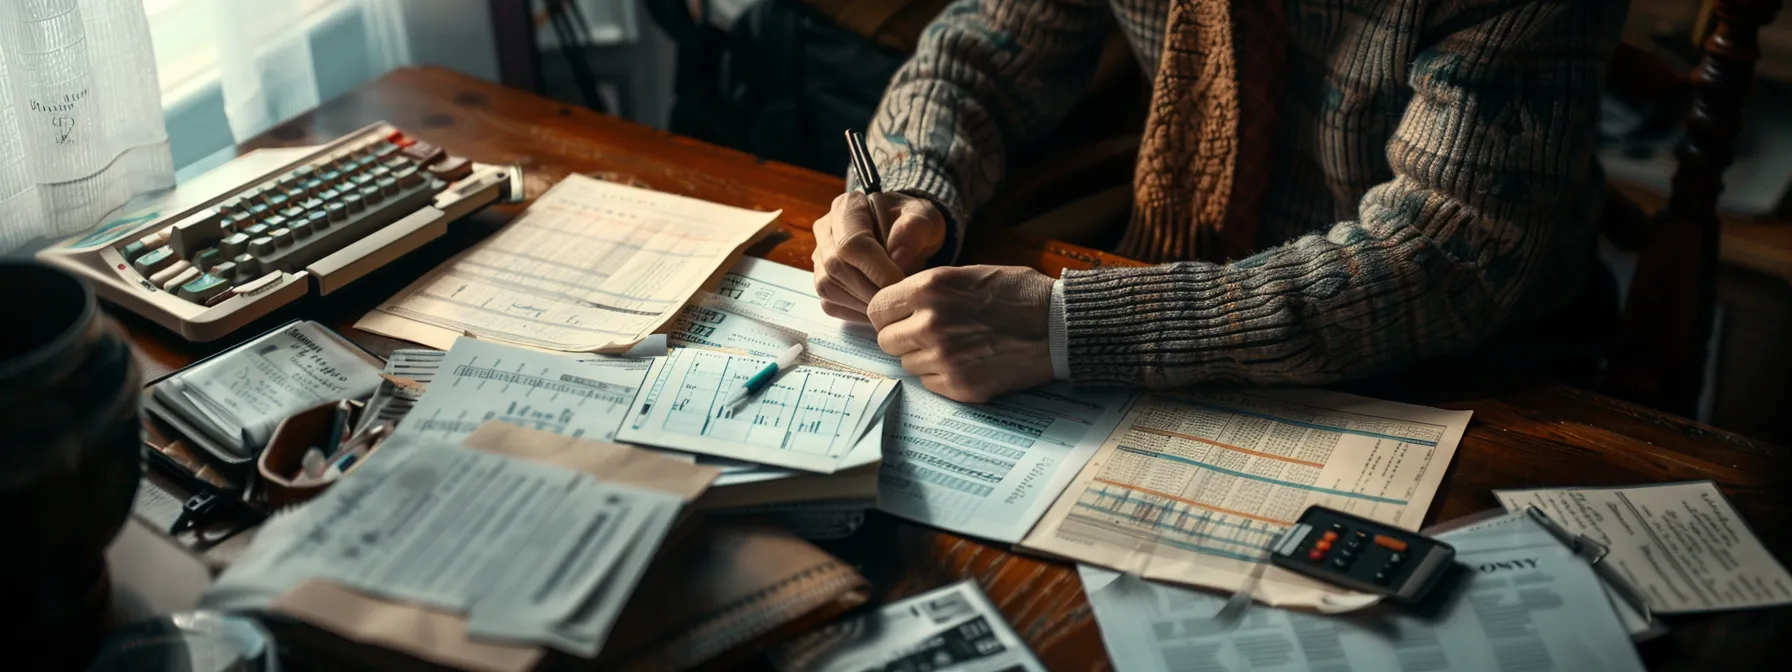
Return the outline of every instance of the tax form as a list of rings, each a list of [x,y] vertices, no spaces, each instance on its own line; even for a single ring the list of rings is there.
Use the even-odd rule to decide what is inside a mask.
[[[693,348],[681,348],[654,362],[654,387],[641,403],[635,419],[617,435],[620,440],[758,463],[826,473],[849,467],[845,459],[883,412],[896,383],[889,379],[811,366],[798,366],[779,375],[770,386],[732,408],[725,403],[729,394],[775,359]]]
[[[615,351],[641,340],[665,323],[693,294],[763,234],[779,214],[740,209],[691,198],[624,186],[574,174],[558,183],[512,223],[406,288],[358,321],[355,327],[445,350],[460,334],[557,351]]]
[[[1319,390],[1265,390],[1192,395],[1158,394],[1143,396],[1020,546],[1155,579],[1230,591],[1253,585],[1252,597],[1273,605],[1343,609],[1361,605],[1356,594],[1271,566],[1253,583],[1267,547],[1310,505],[1322,505],[1409,530],[1418,530],[1468,422],[1469,412],[1432,409]]]
[[[304,507],[272,518],[239,560],[223,573],[201,602],[215,608],[261,608],[309,579],[327,579],[373,595],[465,615],[471,636],[551,646],[584,656],[595,656],[617,610],[609,610],[610,622],[599,620],[591,598],[611,582],[630,593],[646,560],[654,552],[683,501],[676,495],[599,481],[581,472],[453,446],[439,446],[414,436],[394,435],[380,454]]]
[[[1602,562],[1611,564],[1646,595],[1652,612],[1683,613],[1792,604],[1792,575],[1765,548],[1713,482],[1705,481],[1612,488],[1574,488],[1495,491],[1495,495],[1508,510],[1519,511],[1534,505],[1570,533],[1591,537],[1609,550]]]
[[[1228,600],[1222,595],[1158,584],[1088,565],[1077,567],[1115,669],[1121,672],[1169,672],[1196,669],[1290,672],[1376,672],[1387,670],[1506,672],[1513,670],[1643,670],[1640,659],[1591,568],[1522,513],[1439,535],[1455,547],[1467,578],[1435,618],[1393,611],[1330,616],[1252,605],[1237,616],[1214,618]]]
[[[962,404],[930,392],[902,370],[899,360],[879,350],[871,326],[840,321],[823,313],[809,272],[749,257],[724,276],[715,295],[703,296],[674,327],[671,340],[743,350],[761,356],[777,356],[793,337],[806,339],[808,361],[817,365],[894,377],[902,381],[902,393],[887,413],[878,507],[895,515],[966,534],[1012,543],[1022,538],[1120,420],[1133,396],[1130,392],[1075,390],[1061,383],[1011,395],[985,405]]]
[[[600,366],[560,354],[548,353],[471,338],[462,338],[435,364],[427,389],[401,422],[397,431],[442,443],[455,444],[491,419],[576,438],[611,441],[624,421],[650,367],[651,360],[611,358]]]

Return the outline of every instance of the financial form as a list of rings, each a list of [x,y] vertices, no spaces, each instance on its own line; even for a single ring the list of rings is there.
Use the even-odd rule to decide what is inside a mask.
[[[1509,672],[1515,670],[1595,670],[1613,672],[1644,669],[1590,566],[1524,516],[1509,516],[1438,536],[1455,547],[1466,579],[1459,585],[1446,584],[1439,589],[1454,589],[1435,616],[1386,611],[1331,616],[1251,605],[1238,615],[1216,617],[1228,600],[1221,595],[1157,584],[1085,564],[1078,570],[1115,669],[1121,672],[1174,672],[1184,670],[1244,670],[1286,672],[1373,672],[1401,670]]]
[[[1157,579],[1230,591],[1249,585],[1268,546],[1310,505],[1323,505],[1410,530],[1418,529],[1467,424],[1469,413],[1423,408],[1316,389],[1143,396],[1021,545],[1028,548]],[[1339,589],[1275,568],[1266,568],[1252,595],[1275,605],[1336,606]]]
[[[561,355],[463,337],[437,362],[420,362],[434,367],[427,389],[399,425],[398,431],[445,443],[455,443],[488,421],[494,420],[563,435],[611,442],[624,421],[651,365],[649,360],[609,358],[600,365]]]
[[[741,350],[773,357],[793,338],[806,338],[808,360],[818,365],[896,377],[903,382],[901,396],[891,406],[885,432],[878,507],[890,513],[962,533],[1008,542],[1020,540],[1123,416],[1130,392],[1073,390],[1063,383],[1019,393],[982,405],[958,403],[930,392],[903,371],[899,360],[879,350],[871,326],[840,321],[823,313],[809,272],[749,257],[724,276],[715,295],[706,296],[675,325],[672,340]]]
[[[1602,561],[1614,567],[1645,594],[1652,612],[1681,613],[1792,604],[1792,575],[1766,549],[1714,483],[1705,481],[1612,488],[1573,488],[1495,491],[1496,498],[1509,510],[1518,511],[1534,505],[1572,534],[1585,535],[1603,544],[1609,552]]]
[[[701,287],[766,230],[779,214],[740,209],[690,198],[619,185],[575,174],[562,180],[512,223],[416,282],[357,322],[359,328],[444,349],[462,334],[546,349],[565,351],[613,351],[642,340],[667,321]]]
[[[597,605],[594,596],[620,590],[625,596],[666,533],[682,501],[677,495],[598,481],[584,473],[395,434],[380,454],[304,507],[271,519],[246,551],[208,591],[202,603],[216,608],[259,609],[311,578],[331,580],[374,595],[465,615],[470,635],[552,646],[583,656],[594,656],[619,610],[612,602]]]
[[[881,415],[896,383],[886,378],[810,366],[798,366],[779,375],[770,386],[738,405],[726,405],[727,396],[774,359],[694,348],[680,348],[654,363],[654,387],[641,401],[636,418],[617,436],[626,441],[771,465],[827,473],[848,467],[847,457]]]

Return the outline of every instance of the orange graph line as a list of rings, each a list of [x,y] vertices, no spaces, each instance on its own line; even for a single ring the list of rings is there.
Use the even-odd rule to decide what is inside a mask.
[[[1137,486],[1132,484],[1096,477],[1095,481],[1126,488],[1134,491],[1153,495],[1169,499],[1189,505],[1221,513],[1260,521],[1288,526],[1292,526],[1294,522],[1213,506],[1178,496]]]
[[[1325,464],[1292,458],[1284,456],[1256,451],[1214,441],[1200,437],[1160,429],[1133,425],[1132,430],[1137,431],[1171,437],[1191,440],[1226,449],[1275,460],[1310,466],[1323,469]]]

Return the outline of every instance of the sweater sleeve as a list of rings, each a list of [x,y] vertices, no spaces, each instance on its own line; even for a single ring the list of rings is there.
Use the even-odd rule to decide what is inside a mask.
[[[867,144],[881,175],[884,190],[925,196],[941,206],[954,224],[957,239],[975,208],[985,202],[1005,172],[1007,147],[1029,142],[1054,129],[1088,85],[1112,16],[1106,0],[959,0],[950,5],[925,29],[913,57],[893,76],[867,133]],[[848,189],[859,187],[849,173]]]
[[[1229,264],[1191,263],[1067,273],[1063,277],[1072,380],[1080,383],[1113,383],[1165,387],[1202,383],[1321,384],[1384,373],[1428,357],[1469,350],[1582,276],[1589,261],[1601,174],[1593,155],[1601,77],[1616,42],[1624,4],[1562,0],[1553,2],[1437,3],[1452,10],[1433,17],[1407,72],[1413,95],[1385,150],[1394,177],[1366,191],[1352,220]]]

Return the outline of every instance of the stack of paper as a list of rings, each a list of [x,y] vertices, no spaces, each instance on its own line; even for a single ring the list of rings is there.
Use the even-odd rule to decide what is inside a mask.
[[[1123,672],[1168,671],[1194,669],[1361,670],[1642,670],[1637,653],[1590,567],[1529,518],[1519,513],[1438,536],[1455,547],[1467,578],[1445,598],[1438,617],[1395,611],[1330,616],[1253,605],[1236,614],[1222,614],[1226,596],[1146,582],[1135,576],[1084,565],[1078,568],[1114,668]]]
[[[1023,537],[1118,422],[1133,396],[1127,392],[1074,390],[1062,384],[1016,393],[987,404],[963,404],[932,393],[904,373],[898,360],[880,350],[870,326],[840,321],[823,313],[809,272],[749,257],[724,276],[715,294],[702,295],[672,323],[672,342],[771,357],[797,342],[805,343],[808,363],[842,371],[897,378],[901,391],[891,405],[882,433],[882,462],[873,485],[878,507],[890,513],[962,533],[1013,543]],[[732,486],[726,473],[706,499],[725,496]],[[785,486],[777,481],[759,481],[772,486]]]
[[[257,455],[284,418],[317,404],[350,398],[367,398],[381,383],[378,361],[315,322],[297,321],[208,359],[158,383],[152,389],[150,410],[201,446],[228,461],[245,461]]]
[[[674,488],[656,489],[597,480],[590,472],[439,443],[418,436],[399,434],[385,442],[378,455],[303,508],[269,521],[246,552],[208,592],[204,603],[216,609],[263,608],[307,581],[324,579],[378,598],[462,616],[468,636],[495,641],[546,646],[588,657],[595,655],[685,501]],[[657,470],[661,473],[634,482],[673,482],[692,479],[676,470],[697,470],[699,492],[715,472],[647,455],[638,459],[616,454],[572,456],[573,460],[634,460],[634,471]],[[505,435],[487,441],[501,445],[542,443],[538,437]],[[667,466],[641,465],[643,459]]]

